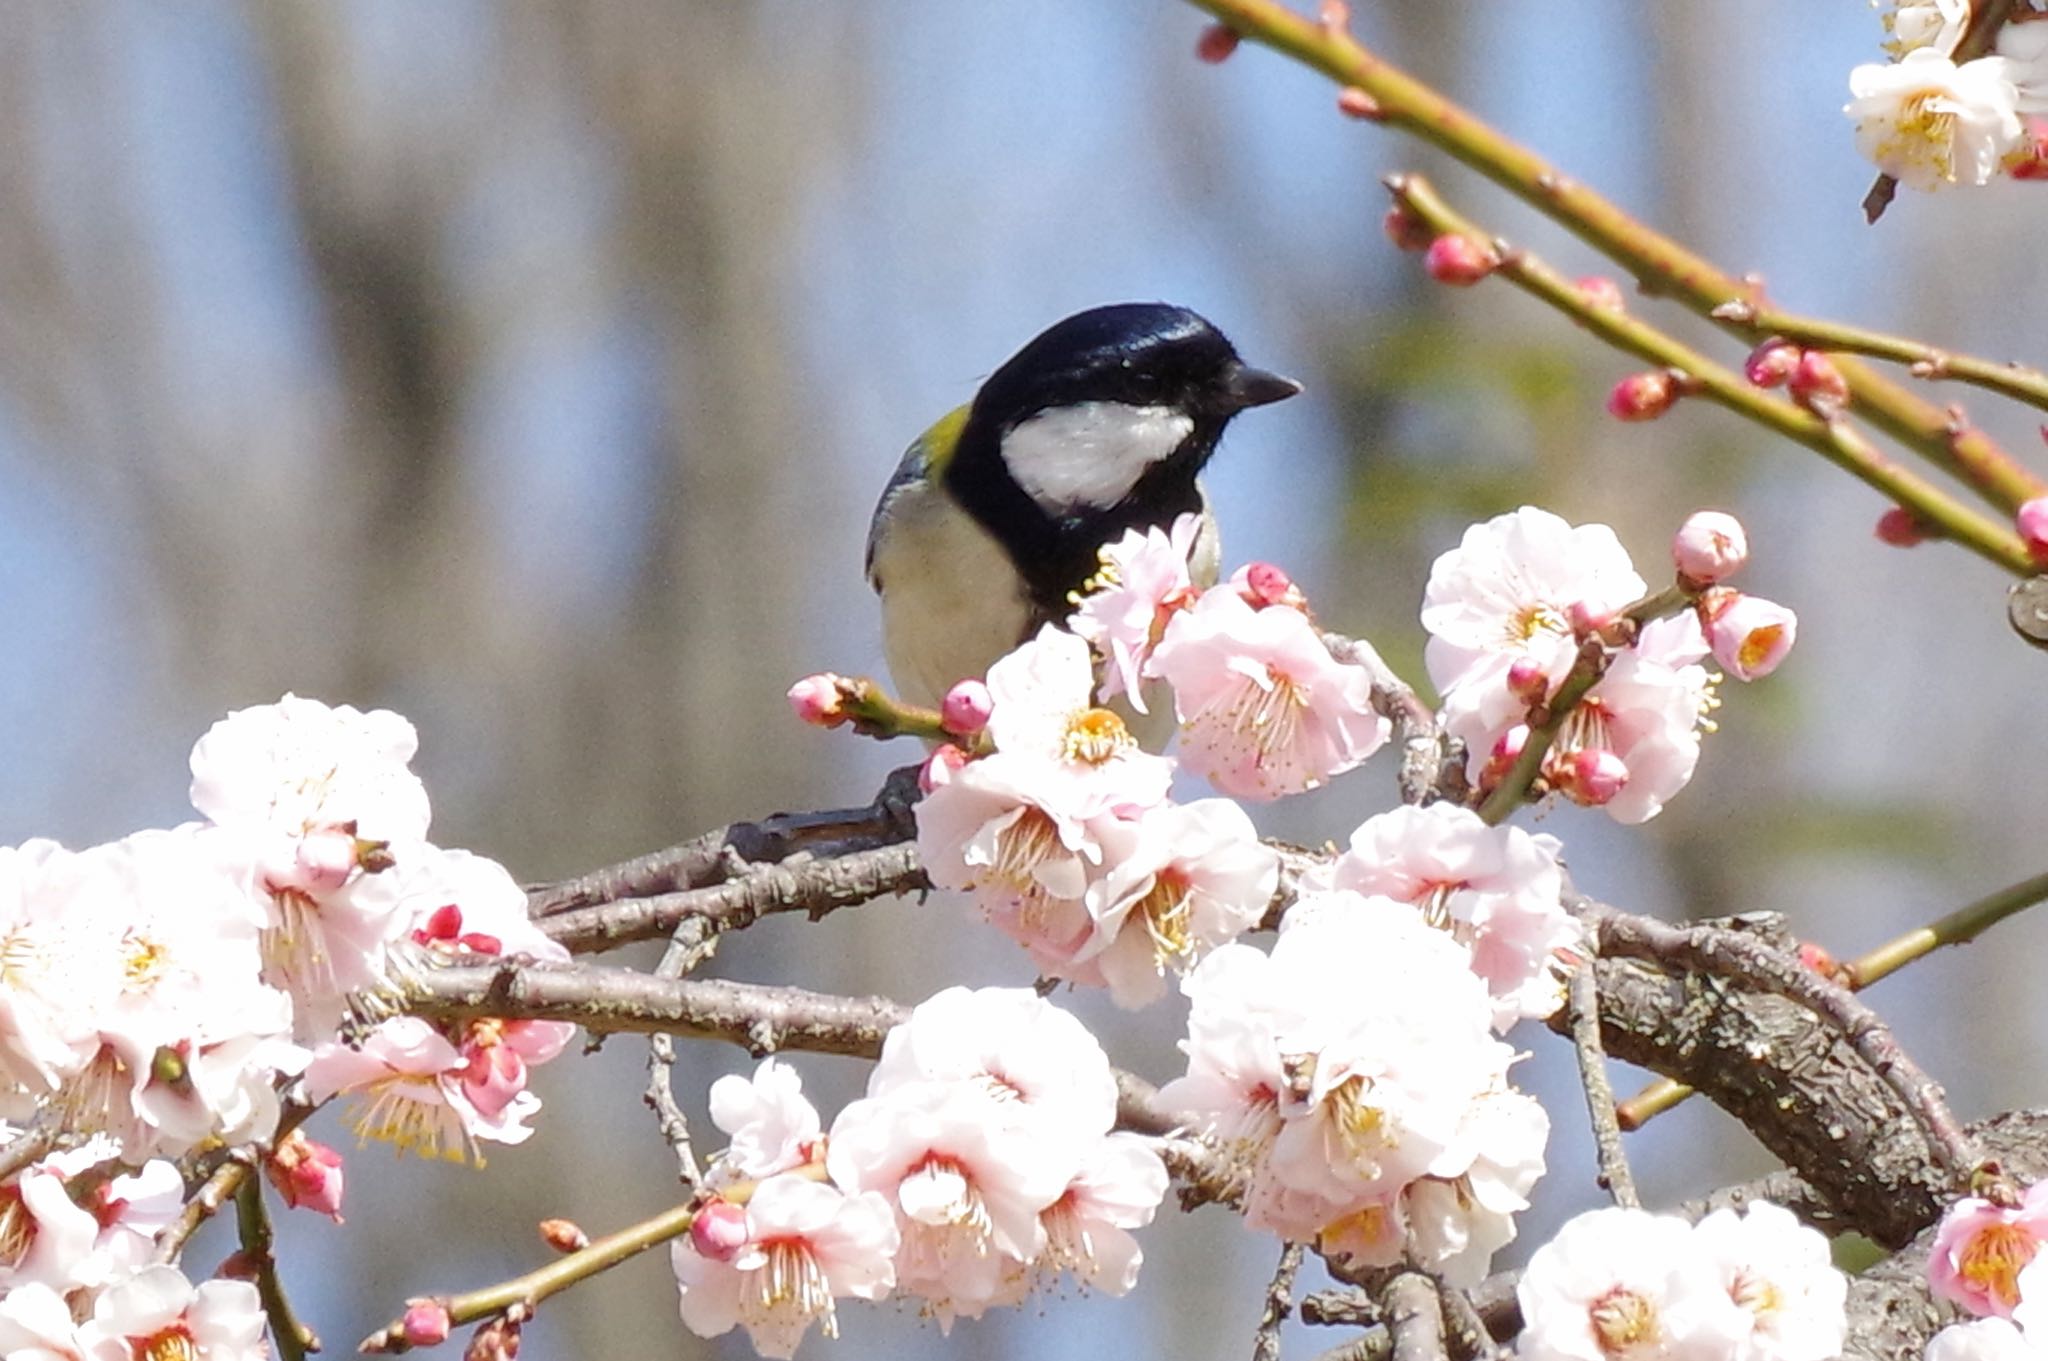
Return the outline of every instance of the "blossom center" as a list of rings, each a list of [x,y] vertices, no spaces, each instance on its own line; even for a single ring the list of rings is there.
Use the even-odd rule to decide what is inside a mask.
[[[1028,806],[997,836],[990,876],[1001,884],[1022,891],[1037,888],[1036,870],[1062,849],[1059,831],[1051,817],[1039,808]]]
[[[1193,906],[1192,889],[1185,873],[1175,868],[1166,868],[1155,875],[1153,885],[1136,903],[1133,910],[1140,918],[1151,940],[1155,956],[1160,963],[1185,962],[1191,959],[1195,944],[1191,929]]]
[[[139,1342],[135,1354],[147,1361],[194,1361],[201,1354],[188,1326],[180,1321]]]
[[[1740,1269],[1729,1289],[1730,1298],[1738,1305],[1760,1320],[1784,1312],[1785,1301],[1778,1287],[1768,1279]]]
[[[1564,611],[1546,602],[1532,602],[1508,618],[1508,637],[1514,643],[1528,643],[1541,635],[1568,636],[1571,631],[1569,618]]]
[[[817,1320],[825,1337],[837,1337],[836,1320],[831,1289],[823,1268],[806,1240],[799,1238],[768,1239],[760,1245],[765,1261],[751,1273],[753,1290],[743,1298],[742,1315],[748,1322],[764,1324],[786,1322],[794,1324]]]
[[[1934,104],[1941,96],[1940,91],[1931,89],[1916,93],[1906,100],[1892,126],[1894,131],[1879,143],[1880,159],[1894,158],[1927,167],[1945,181],[1955,180],[1951,149],[1956,119],[1955,113],[1935,109]]]
[[[1655,1347],[1661,1339],[1661,1330],[1655,1303],[1625,1286],[1617,1286],[1593,1302],[1588,1312],[1594,1338],[1608,1356],[1621,1357],[1639,1348]]]
[[[1997,1299],[2008,1311],[2019,1302],[2018,1274],[2035,1256],[2039,1243],[2026,1227],[2016,1223],[1993,1223],[1970,1238],[1959,1254],[1958,1273],[1975,1287]]]
[[[1062,743],[1062,753],[1067,760],[1099,766],[1132,749],[1137,745],[1121,719],[1114,712],[1101,708],[1092,708],[1077,713],[1068,721]]]
[[[0,1189],[0,1266],[13,1267],[21,1262],[33,1244],[35,1233],[35,1219],[27,1210],[17,1186],[10,1186]]]
[[[170,951],[162,944],[138,933],[130,931],[123,941],[124,974],[126,990],[132,993],[146,991],[169,971]]]
[[[1345,1079],[1327,1097],[1332,1117],[1346,1147],[1362,1160],[1370,1160],[1372,1155],[1392,1142],[1386,1135],[1386,1114],[1370,1101],[1373,1085],[1372,1080],[1362,1075],[1355,1075]]]

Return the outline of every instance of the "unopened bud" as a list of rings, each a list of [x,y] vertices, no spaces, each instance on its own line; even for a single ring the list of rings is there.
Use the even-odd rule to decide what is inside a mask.
[[[1499,267],[1500,259],[1491,248],[1461,234],[1451,233],[1438,236],[1429,244],[1425,254],[1425,267],[1430,276],[1439,282],[1454,286],[1469,286],[1479,281]]]
[[[431,1347],[446,1341],[451,1332],[451,1319],[445,1306],[436,1300],[424,1298],[409,1300],[401,1322],[402,1331],[407,1343],[415,1347]]]
[[[1800,347],[1780,338],[1774,337],[1764,341],[1753,349],[1745,362],[1744,373],[1749,382],[1758,387],[1775,388],[1786,383],[1800,364],[1801,352]]]
[[[1365,90],[1357,87],[1347,87],[1340,92],[1336,101],[1338,110],[1345,116],[1363,121],[1381,121],[1385,115],[1385,111],[1378,101]]]
[[[1618,313],[1626,311],[1626,301],[1620,286],[1608,276],[1590,275],[1575,280],[1575,288],[1584,303],[1595,310]]]
[[[988,724],[993,702],[985,682],[970,678],[956,683],[945,695],[941,704],[941,724],[947,732],[964,737],[979,733]]]
[[[1551,772],[1552,786],[1576,803],[1589,807],[1603,806],[1620,794],[1627,784],[1629,772],[1620,755],[1603,748],[1585,748],[1571,753],[1564,761],[1556,763]]]
[[[1581,638],[1598,637],[1605,639],[1613,631],[1618,619],[1617,611],[1596,608],[1586,601],[1580,600],[1572,603],[1566,611],[1568,620],[1575,634]]]
[[[1241,596],[1255,608],[1281,606],[1306,610],[1306,598],[1285,570],[1271,563],[1254,562],[1239,570],[1232,579]]]
[[[1526,747],[1531,729],[1525,724],[1517,724],[1505,731],[1494,743],[1478,781],[1480,789],[1491,789],[1498,785],[1510,772]]]
[[[1383,232],[1398,249],[1409,252],[1422,252],[1428,250],[1435,238],[1434,233],[1425,223],[1403,204],[1397,203],[1389,208],[1382,221]]]
[[[813,726],[831,727],[843,720],[844,715],[841,706],[841,678],[830,673],[817,673],[800,680],[791,687],[787,697],[798,719]]]
[[[1619,420],[1633,422],[1655,419],[1669,410],[1679,396],[1679,389],[1671,374],[1663,370],[1650,370],[1629,375],[1618,381],[1610,392],[1606,404],[1607,413]]]
[[[919,784],[922,792],[928,794],[950,782],[953,775],[971,759],[967,752],[955,745],[948,743],[936,747],[919,770]]]
[[[700,1256],[708,1260],[729,1261],[750,1241],[751,1233],[747,1212],[743,1206],[723,1199],[713,1198],[698,1209],[691,1223],[690,1234],[691,1244]]]
[[[1198,59],[1208,64],[1220,64],[1229,58],[1237,49],[1241,40],[1241,33],[1227,25],[1218,23],[1206,26],[1199,35],[1195,49]]]
[[[2037,562],[2048,563],[2048,497],[2037,497],[2022,504],[2015,514],[2015,528]]]
[[[1824,946],[1813,942],[1800,942],[1798,953],[1800,962],[1807,970],[1833,980],[1839,980],[1843,972],[1842,966]]]
[[[505,1318],[497,1318],[479,1327],[465,1350],[464,1361],[516,1361],[519,1352],[521,1330],[519,1324]]]
[[[1787,380],[1788,390],[1795,400],[1823,415],[1831,415],[1845,404],[1849,397],[1848,383],[1830,357],[1822,350],[1805,350]]]
[[[1672,548],[1673,559],[1681,582],[1695,586],[1711,585],[1730,576],[1746,562],[1748,551],[1745,532],[1741,523],[1732,516],[1722,512],[1703,510],[1689,515],[1675,535]]]
[[[343,1156],[335,1149],[311,1139],[301,1131],[295,1130],[283,1138],[264,1162],[265,1175],[289,1207],[304,1208],[329,1216],[337,1223],[343,1222],[340,1213],[344,1191]]]
[[[1874,528],[1875,535],[1880,541],[1895,547],[1912,547],[1925,541],[1931,536],[1928,527],[1918,516],[1904,506],[1893,506],[1881,514]]]
[[[1707,640],[1717,660],[1730,674],[1745,682],[1770,674],[1789,652],[1796,638],[1796,614],[1785,606],[1724,587],[1713,588],[1701,597],[1697,607]]]
[[[1507,672],[1506,683],[1509,692],[1526,704],[1542,703],[1548,697],[1549,679],[1546,669],[1532,658],[1522,657],[1512,662]]]
[[[552,1249],[565,1253],[580,1251],[590,1244],[588,1234],[572,1221],[561,1218],[548,1218],[539,1222],[538,1231],[543,1241]]]

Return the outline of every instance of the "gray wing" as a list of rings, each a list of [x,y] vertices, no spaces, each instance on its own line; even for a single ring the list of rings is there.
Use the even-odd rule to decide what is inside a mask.
[[[872,588],[879,591],[881,585],[874,574],[879,542],[884,532],[885,517],[899,498],[912,489],[924,483],[927,478],[927,461],[924,438],[920,437],[910,445],[879,497],[871,522],[864,553],[864,571]]]

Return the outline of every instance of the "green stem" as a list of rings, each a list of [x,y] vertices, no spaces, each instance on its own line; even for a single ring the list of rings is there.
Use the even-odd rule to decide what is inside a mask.
[[[1740,302],[1724,305],[1717,314],[1722,318],[1739,317],[1761,330],[1805,346],[1840,353],[1852,353],[1909,364],[1914,376],[1927,379],[1954,379],[2042,409],[2048,409],[2048,374],[2015,362],[2005,363],[1950,352],[1922,342],[1857,326]]]
[[[1367,96],[1379,120],[1439,148],[1504,187],[1632,272],[1644,292],[1669,295],[1706,317],[1733,300],[1760,303],[1760,285],[1732,277],[1673,240],[1635,220],[1611,202],[1431,88],[1363,47],[1347,32],[1324,26],[1275,0],[1189,0],[1241,36],[1266,45]],[[1947,412],[1856,361],[1845,359],[1838,364],[1859,408],[1876,425],[2007,512],[2040,493],[2040,482],[1991,439],[1975,429],[1953,430]],[[1768,334],[1748,323],[1723,316],[1721,326],[1753,344]]]
[[[1899,504],[1909,507],[1940,533],[2014,574],[2029,576],[2040,570],[2026,547],[2009,526],[1999,525],[1911,470],[1882,455],[1846,418],[1825,417],[1759,388],[1653,326],[1620,310],[1593,304],[1575,283],[1526,252],[1493,246],[1502,261],[1496,273],[1574,319],[1607,343],[1684,376],[1688,390],[1817,452]],[[1421,175],[1391,176],[1386,184],[1400,204],[1438,234],[1460,234],[1482,242],[1488,240],[1476,225],[1448,206]]]
[[[261,1178],[246,1174],[235,1189],[236,1214],[242,1257],[256,1269],[258,1291],[281,1361],[303,1361],[308,1354],[320,1350],[319,1338],[297,1318],[284,1291],[273,1252],[273,1231],[264,1200]]]

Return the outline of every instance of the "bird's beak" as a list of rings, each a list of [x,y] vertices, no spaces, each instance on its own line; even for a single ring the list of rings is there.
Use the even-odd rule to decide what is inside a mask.
[[[1298,381],[1264,370],[1240,364],[1234,368],[1225,381],[1225,390],[1234,409],[1242,409],[1274,403],[1299,394],[1304,388]]]

